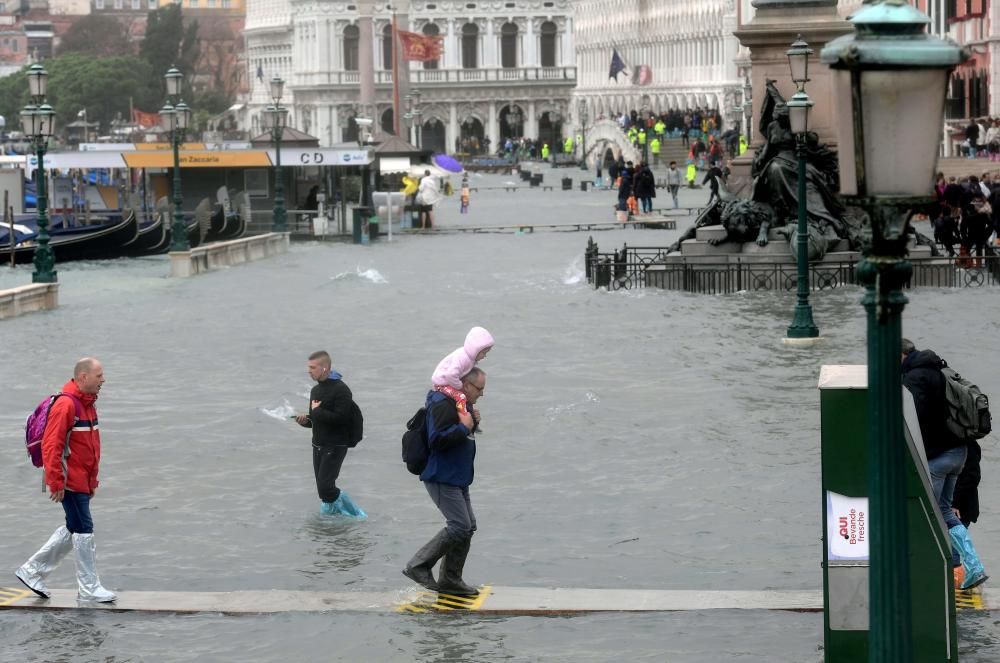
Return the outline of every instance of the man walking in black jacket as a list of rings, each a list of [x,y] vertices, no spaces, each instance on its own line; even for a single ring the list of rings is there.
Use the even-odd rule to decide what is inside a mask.
[[[935,497],[953,543],[953,565],[958,567],[954,549],[960,553],[962,573],[956,572],[956,582],[963,590],[982,584],[987,578],[967,530],[951,508],[956,483],[965,463],[967,454],[967,441],[953,435],[947,425],[949,408],[945,393],[945,377],[941,370],[947,364],[931,350],[918,351],[910,340],[902,339],[902,381],[913,397]]]
[[[339,372],[333,370],[330,355],[323,350],[310,355],[307,365],[309,376],[318,383],[311,389],[309,414],[296,416],[296,420],[301,426],[312,429],[313,468],[318,492],[321,502],[321,513],[325,515],[341,515],[363,520],[366,515],[336,483],[351,442],[353,395]]]

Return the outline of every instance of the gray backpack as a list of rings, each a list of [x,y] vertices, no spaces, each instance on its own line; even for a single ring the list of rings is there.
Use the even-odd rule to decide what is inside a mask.
[[[941,370],[945,378],[945,395],[948,406],[946,425],[949,431],[957,437],[963,439],[981,439],[991,432],[991,417],[988,397],[982,393],[978,386],[963,378],[959,373],[945,365]]]

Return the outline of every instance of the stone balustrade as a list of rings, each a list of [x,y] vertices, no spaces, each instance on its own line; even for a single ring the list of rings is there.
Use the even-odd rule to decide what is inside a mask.
[[[202,245],[188,251],[170,252],[170,276],[183,278],[197,275],[212,270],[262,259],[287,252],[289,244],[289,233],[268,233],[222,242],[218,242]]]
[[[34,283],[14,288],[0,291],[0,319],[9,318],[36,311],[55,309],[58,305],[58,283]]]

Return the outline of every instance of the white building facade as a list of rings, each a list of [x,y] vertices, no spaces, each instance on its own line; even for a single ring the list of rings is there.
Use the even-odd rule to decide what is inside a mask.
[[[732,34],[737,26],[737,8],[735,0],[579,0],[573,4],[579,83],[575,96],[586,104],[589,119],[595,120],[634,110],[646,109],[655,112],[701,108],[718,109],[723,115],[738,99],[742,85],[735,62],[739,43]],[[617,81],[608,77],[614,50],[618,52],[628,67],[630,76],[619,75]]]
[[[502,0],[394,2],[397,11],[406,10],[398,29],[443,37],[443,56],[438,62],[399,62],[409,70],[409,90],[420,92],[421,145],[435,150],[452,152],[473,138],[480,149],[496,150],[504,138],[523,136],[555,141],[562,132],[562,123],[569,117],[571,97],[577,82],[574,50],[571,0]],[[247,0],[246,56],[250,89],[244,118],[251,133],[259,133],[261,111],[269,103],[268,82],[275,73],[286,80],[284,105],[290,109],[290,124],[329,145],[357,138],[353,118],[361,113],[359,55],[361,22],[357,3],[334,0]],[[392,15],[388,3],[376,1],[371,25],[375,68],[375,123],[390,133],[394,125],[392,95],[391,27]],[[401,133],[405,139],[410,133],[402,122]]]

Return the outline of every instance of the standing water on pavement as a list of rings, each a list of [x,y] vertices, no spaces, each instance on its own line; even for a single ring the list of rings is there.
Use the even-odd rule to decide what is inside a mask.
[[[474,324],[487,327],[498,342],[481,366],[489,375],[473,494],[479,529],[464,575],[468,582],[535,587],[782,590],[821,588],[818,373],[822,364],[865,362],[864,314],[856,288],[816,293],[812,304],[825,341],[813,349],[788,351],[780,343],[794,306],[794,294],[750,293],[715,297],[654,290],[594,291],[582,274],[586,233],[537,231],[531,234],[457,234],[384,238],[367,247],[338,244],[295,244],[287,255],[185,280],[168,279],[164,258],[61,264],[60,309],[2,321],[4,406],[1,412],[0,557],[11,572],[62,519],[61,509],[46,500],[21,444],[24,418],[41,397],[61,386],[78,356],[100,357],[107,380],[99,400],[103,445],[101,487],[95,499],[103,582],[113,590],[225,591],[251,589],[403,591],[413,587],[399,572],[412,551],[440,527],[440,516],[398,458],[405,422],[422,403],[435,365]],[[384,614],[293,614],[247,617],[0,611],[1,660],[21,661],[529,660],[821,661],[822,615],[733,611],[536,618]],[[287,417],[308,407],[307,355],[326,348],[365,413],[365,439],[347,458],[339,482],[370,515],[365,522],[343,522],[318,516],[308,434]],[[903,331],[921,347],[932,347],[990,394],[1000,394],[1000,361],[991,350],[1000,291],[924,289],[911,292]],[[470,214],[459,218],[457,199],[449,198],[436,216],[441,225],[610,220],[614,193],[479,191]],[[1000,520],[996,446],[983,442],[982,516],[973,531],[986,568],[1000,569]],[[1000,658],[1000,631],[988,614],[961,614],[963,662]],[[683,229],[675,231],[612,231],[593,233],[603,251],[629,244],[667,246]],[[0,271],[0,289],[30,281],[27,267]],[[49,581],[55,589],[72,586],[72,564],[64,564]]]

